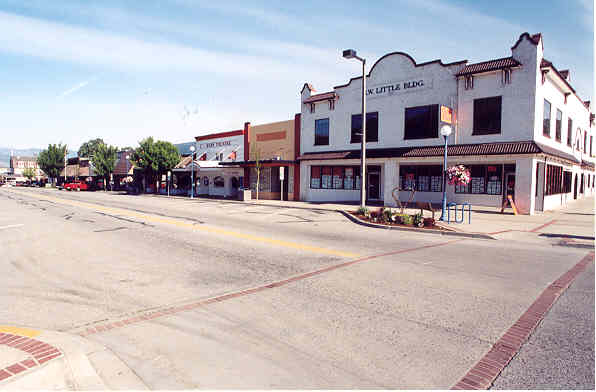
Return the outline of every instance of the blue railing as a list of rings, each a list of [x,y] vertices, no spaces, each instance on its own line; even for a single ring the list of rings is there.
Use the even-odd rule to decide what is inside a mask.
[[[465,214],[465,208],[467,205],[468,209],[468,224],[471,224],[471,204],[466,202],[459,204],[452,202],[447,204],[447,220],[449,224],[451,221],[450,216],[451,212],[451,208],[453,207],[454,213],[454,221],[457,223],[462,223],[464,222]],[[458,210],[460,206],[461,208],[461,219],[458,219]]]

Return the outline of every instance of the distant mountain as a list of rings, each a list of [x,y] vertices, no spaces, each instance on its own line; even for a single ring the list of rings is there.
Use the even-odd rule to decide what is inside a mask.
[[[36,156],[43,150],[38,148],[22,149],[13,149],[4,147],[0,147],[0,167],[10,167],[10,159],[11,153],[15,156]],[[77,152],[69,151],[68,153],[68,157],[76,156]]]

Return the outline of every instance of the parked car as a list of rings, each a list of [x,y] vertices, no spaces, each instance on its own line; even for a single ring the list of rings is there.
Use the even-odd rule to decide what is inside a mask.
[[[78,191],[85,190],[89,190],[89,186],[86,182],[78,180],[76,180],[71,182],[64,185],[64,189],[69,190],[74,190]]]

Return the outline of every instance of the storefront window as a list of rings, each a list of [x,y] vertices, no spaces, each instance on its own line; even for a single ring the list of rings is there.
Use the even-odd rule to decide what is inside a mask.
[[[487,194],[495,195],[499,195],[502,193],[501,188],[502,184],[501,180],[502,170],[502,165],[488,165],[487,168]]]
[[[215,187],[224,187],[225,183],[224,178],[220,176],[218,176],[214,178],[213,183]]]
[[[310,189],[342,189],[349,190],[360,189],[360,172],[359,167],[353,166],[311,166],[311,170]]]
[[[342,189],[343,187],[343,167],[333,167],[333,188],[336,189]]]
[[[502,181],[503,165],[495,164],[497,165],[471,165],[469,166],[471,177],[470,183],[466,185],[455,185],[455,193],[485,194],[494,195],[498,195],[502,194]],[[515,166],[506,165],[509,171],[515,171]]]
[[[551,165],[549,164],[546,168],[546,186],[545,195],[551,195],[563,193],[565,188],[564,183],[563,172],[563,168],[560,166]]]
[[[325,166],[321,167],[321,188],[324,189],[331,189],[332,187],[332,167],[330,166]]]
[[[434,166],[433,165],[434,169],[431,173],[431,192],[442,192],[443,177],[442,174],[442,167],[438,166]]]
[[[317,166],[311,166],[311,188],[317,189],[321,188],[321,167]]]
[[[485,186],[486,166],[482,165],[475,165],[471,167],[471,183],[470,181],[471,189],[471,194],[481,194],[485,193]]]
[[[422,165],[416,166],[400,165],[400,172],[399,181],[401,190],[411,190],[416,189],[417,191],[432,192],[442,192],[442,167],[438,165]]]
[[[424,166],[420,166],[417,170],[417,190],[420,191],[429,191],[430,189],[430,177],[429,168]]]
[[[344,171],[344,188],[347,189],[353,189],[354,185],[354,169],[350,167],[346,167]]]

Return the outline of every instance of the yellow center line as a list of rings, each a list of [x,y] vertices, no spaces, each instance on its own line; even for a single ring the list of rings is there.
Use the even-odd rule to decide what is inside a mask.
[[[22,327],[10,326],[4,326],[0,325],[0,332],[4,333],[8,333],[18,335],[32,338],[33,337],[37,336],[42,332],[35,330],[31,329]]]
[[[232,231],[211,226],[202,225],[198,225],[180,220],[142,213],[115,207],[107,207],[96,204],[52,197],[44,195],[21,191],[30,195],[58,203],[87,209],[146,220],[150,222],[166,224],[189,229],[227,236],[294,249],[329,255],[351,258],[359,258],[359,254],[313,246],[294,242],[269,238],[255,235]]]

